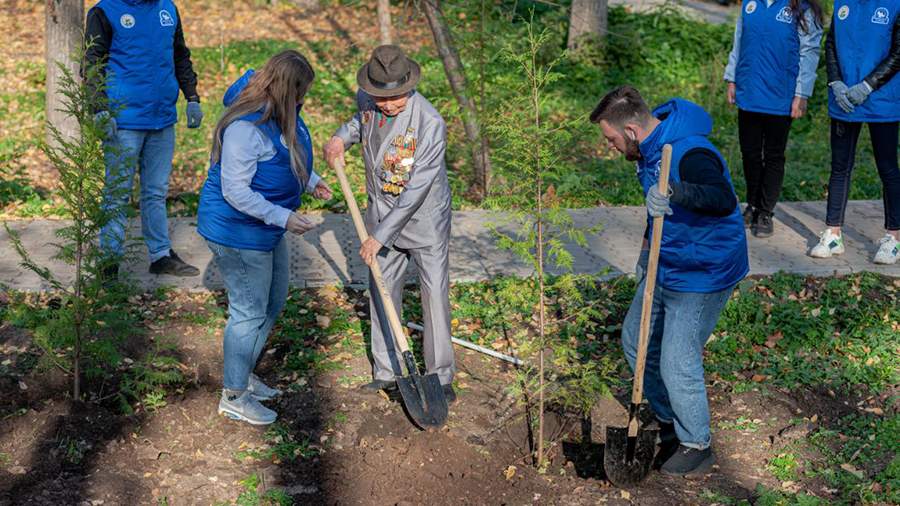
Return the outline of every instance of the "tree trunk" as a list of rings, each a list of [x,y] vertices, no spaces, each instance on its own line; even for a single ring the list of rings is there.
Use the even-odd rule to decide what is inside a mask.
[[[585,42],[592,43],[601,42],[607,33],[608,19],[608,5],[607,0],[573,0],[571,7],[567,46],[569,50],[577,50],[584,46]]]
[[[377,0],[377,13],[380,31],[380,41],[381,45],[393,44],[392,28],[390,8],[390,0]]]
[[[479,200],[486,196],[490,185],[491,164],[487,142],[482,136],[475,104],[467,95],[467,83],[464,71],[458,52],[453,43],[450,31],[443,17],[439,4],[439,0],[423,0],[421,4],[434,37],[436,47],[443,64],[447,78],[463,115],[463,123],[468,143],[470,143],[474,169],[474,179],[471,186],[471,192],[473,197]]]
[[[46,116],[48,123],[53,125],[68,139],[78,136],[78,126],[76,120],[60,110],[63,98],[60,92],[60,83],[62,72],[58,64],[62,64],[71,70],[73,76],[78,76],[78,68],[79,62],[77,56],[83,49],[84,0],[47,0],[45,8],[46,70]],[[53,140],[48,131],[47,141],[52,144]]]

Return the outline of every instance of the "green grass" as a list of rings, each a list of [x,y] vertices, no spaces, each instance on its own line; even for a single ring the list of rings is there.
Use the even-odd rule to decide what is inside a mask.
[[[239,459],[271,460],[277,463],[282,462],[291,462],[298,459],[309,459],[319,455],[319,450],[311,446],[309,439],[297,440],[288,428],[280,423],[276,423],[266,430],[263,436],[266,446],[261,448],[237,451],[235,456]]]

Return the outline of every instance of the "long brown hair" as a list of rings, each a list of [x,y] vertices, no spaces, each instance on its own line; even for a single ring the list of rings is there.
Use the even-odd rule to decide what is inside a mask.
[[[819,5],[818,0],[790,0],[789,6],[792,12],[798,16],[798,25],[801,30],[808,33],[811,27],[808,27],[805,12],[801,9],[806,3],[807,8],[812,10],[813,14],[813,20],[816,27],[823,27],[824,19],[822,7]]]
[[[241,117],[259,111],[263,112],[258,124],[274,119],[280,128],[290,153],[292,170],[304,188],[308,181],[308,176],[302,156],[306,156],[297,141],[297,106],[301,104],[315,76],[314,72],[308,60],[296,50],[284,50],[270,58],[263,67],[254,74],[235,102],[225,110],[214,129],[211,156],[212,163],[217,163],[221,156],[223,132],[232,122]]]

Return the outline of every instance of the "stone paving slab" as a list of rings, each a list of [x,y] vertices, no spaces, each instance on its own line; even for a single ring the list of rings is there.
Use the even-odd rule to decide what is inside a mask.
[[[869,271],[900,277],[900,265],[880,266],[870,263],[883,232],[883,210],[881,201],[853,201],[848,207],[845,230],[846,254],[828,260],[813,260],[806,255],[823,226],[825,202],[798,202],[781,204],[776,213],[776,234],[767,240],[749,237],[751,273],[764,275],[782,271],[821,276]],[[349,216],[341,214],[317,214],[310,217],[318,227],[303,236],[288,235],[291,249],[291,285],[298,287],[338,284],[361,287],[367,284],[368,271],[357,254],[359,243]],[[575,272],[611,276],[633,273],[645,221],[644,207],[599,207],[571,211],[575,224],[585,228],[601,225],[600,231],[587,237],[586,247],[568,243],[567,249],[573,254]],[[486,211],[460,211],[453,214],[450,263],[452,281],[471,281],[488,279],[500,275],[529,276],[533,269],[510,252],[498,248],[491,225],[506,233],[515,233],[517,226],[501,213]],[[137,260],[127,268],[135,282],[145,289],[167,286],[191,290],[221,289],[221,280],[205,242],[196,232],[196,218],[175,218],[170,220],[170,232],[174,247],[181,257],[201,269],[203,275],[193,278],[149,275],[145,247],[136,243]],[[55,220],[16,220],[7,223],[21,236],[26,248],[40,265],[48,265],[55,272],[69,273],[62,280],[71,280],[71,270],[52,258],[54,254],[55,231],[65,223]],[[0,283],[16,290],[39,290],[48,288],[36,275],[22,267],[5,230],[0,226]],[[137,219],[131,224],[130,233],[137,238],[140,231]],[[410,278],[416,277],[411,266]]]

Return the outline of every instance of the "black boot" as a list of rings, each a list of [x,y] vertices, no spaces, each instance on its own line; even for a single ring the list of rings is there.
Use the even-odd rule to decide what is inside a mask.
[[[764,211],[760,213],[753,231],[754,236],[760,238],[765,238],[773,236],[774,230],[773,215]]]
[[[752,227],[752,226],[756,220],[757,213],[751,205],[747,205],[743,214],[744,226],[748,228]]]
[[[457,397],[452,385],[453,384],[446,384],[441,386],[448,405],[455,403],[457,399]]]
[[[107,288],[111,287],[118,279],[119,269],[119,264],[111,264],[106,266],[102,267],[99,274],[102,285]]]
[[[365,384],[360,387],[360,390],[369,393],[377,393],[378,391],[383,390],[389,394],[398,390],[396,381],[392,380],[373,380],[372,382]]]
[[[696,476],[706,474],[712,467],[715,462],[715,457],[710,447],[700,450],[680,445],[675,454],[666,461],[661,468],[661,472],[668,475],[679,476]]]
[[[199,269],[184,262],[178,256],[173,250],[170,250],[169,255],[161,258],[150,264],[149,272],[158,275],[165,274],[183,277],[192,277],[200,274]]]
[[[658,422],[659,428],[659,439],[658,443],[659,449],[654,461],[654,468],[658,469],[676,453],[680,444],[675,431],[674,423],[670,423]]]

